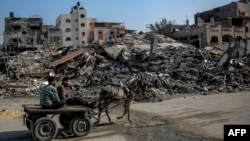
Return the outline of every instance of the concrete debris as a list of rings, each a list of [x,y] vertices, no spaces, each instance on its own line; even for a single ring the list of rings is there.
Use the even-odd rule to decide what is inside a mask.
[[[165,95],[170,95],[192,93],[199,93],[205,95],[213,93],[225,92],[246,91],[250,91],[250,54],[247,53],[245,42],[238,42],[226,44],[219,48],[210,46],[200,49],[196,48],[189,44],[184,44],[162,35],[148,33],[134,36],[127,36],[118,40],[112,40],[101,42],[95,42],[87,47],[83,47],[76,50],[68,47],[62,48],[55,50],[45,50],[25,51],[11,56],[2,52],[0,53],[1,57],[0,62],[1,67],[0,71],[1,75],[0,80],[1,86],[0,93],[0,97],[23,96],[34,96],[39,94],[40,89],[46,82],[45,78],[51,75],[57,76],[61,80],[63,76],[67,76],[71,78],[72,86],[71,93],[77,95],[87,98],[98,98],[99,91],[103,86],[110,85],[114,85],[119,86],[120,82],[127,82],[132,79],[137,79],[140,83],[135,85],[143,85],[146,91],[138,90],[135,96],[135,101],[140,102],[155,102],[162,101]]]

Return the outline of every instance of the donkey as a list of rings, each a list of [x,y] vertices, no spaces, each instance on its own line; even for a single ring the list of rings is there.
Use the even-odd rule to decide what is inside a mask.
[[[119,119],[123,118],[124,115],[127,114],[128,121],[132,123],[132,120],[130,120],[130,105],[131,101],[133,101],[135,94],[135,92],[144,91],[145,91],[146,87],[142,87],[139,80],[132,79],[128,81],[127,84],[120,83],[120,87],[111,86],[111,85],[106,86],[101,89],[99,102],[98,109],[99,111],[97,120],[95,123],[96,126],[100,121],[102,111],[103,113],[104,111],[111,125],[113,123],[109,115],[109,108],[112,103],[119,105],[123,105],[124,107],[124,111],[122,115],[117,117],[117,119]]]

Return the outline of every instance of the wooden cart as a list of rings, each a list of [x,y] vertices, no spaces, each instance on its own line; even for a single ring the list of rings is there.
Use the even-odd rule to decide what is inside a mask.
[[[24,124],[31,132],[34,139],[40,141],[49,141],[55,138],[57,134],[58,130],[57,125],[53,118],[55,115],[59,114],[59,121],[62,126],[66,129],[70,129],[71,131],[74,135],[79,137],[86,136],[89,132],[91,128],[91,125],[88,114],[92,109],[87,107],[81,106],[65,106],[61,108],[57,109],[42,109],[40,105],[30,104],[23,104],[25,114],[23,118],[24,122]]]

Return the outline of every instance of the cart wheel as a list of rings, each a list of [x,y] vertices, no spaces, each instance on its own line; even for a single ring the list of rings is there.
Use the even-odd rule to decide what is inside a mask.
[[[87,117],[78,116],[76,117],[73,119],[72,119],[70,127],[73,134],[79,137],[82,136],[86,136],[89,132],[91,128],[91,124],[89,120],[90,119],[85,118]]]
[[[63,128],[68,129],[70,129],[70,123],[73,118],[72,115],[62,113],[61,115],[60,113],[59,120],[59,121]]]
[[[35,140],[42,141],[50,141],[56,137],[58,129],[57,130],[57,126],[55,122],[52,118],[47,117],[44,117],[37,119],[32,129],[32,135]]]
[[[26,128],[27,126],[28,130],[31,130],[31,120],[33,124],[34,123],[35,123],[36,120],[42,117],[45,117],[47,115],[28,115],[28,116],[25,121],[26,125]]]

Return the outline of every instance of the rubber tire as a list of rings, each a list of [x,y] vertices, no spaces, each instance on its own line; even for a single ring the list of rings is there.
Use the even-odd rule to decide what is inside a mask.
[[[91,128],[91,123],[89,119],[85,117],[81,116],[76,116],[76,117],[72,119],[71,123],[70,128],[73,134],[78,137],[86,136],[89,132]]]
[[[28,119],[25,120],[26,126],[28,128],[28,130],[31,130],[31,123],[30,120],[32,120],[32,123],[35,123],[36,120],[42,117],[45,117],[45,115],[28,115],[28,117],[27,117]],[[28,120],[29,119],[29,120]]]
[[[54,139],[56,137],[58,130],[56,123],[52,118],[48,117],[44,117],[37,119],[34,124],[32,128],[32,134],[33,138],[37,141],[50,141]],[[47,132],[48,135],[41,135],[42,130],[44,131],[42,132]]]
[[[70,129],[70,123],[73,118],[72,115],[67,114],[64,113],[60,114],[59,119],[59,121],[60,123],[64,129]]]

